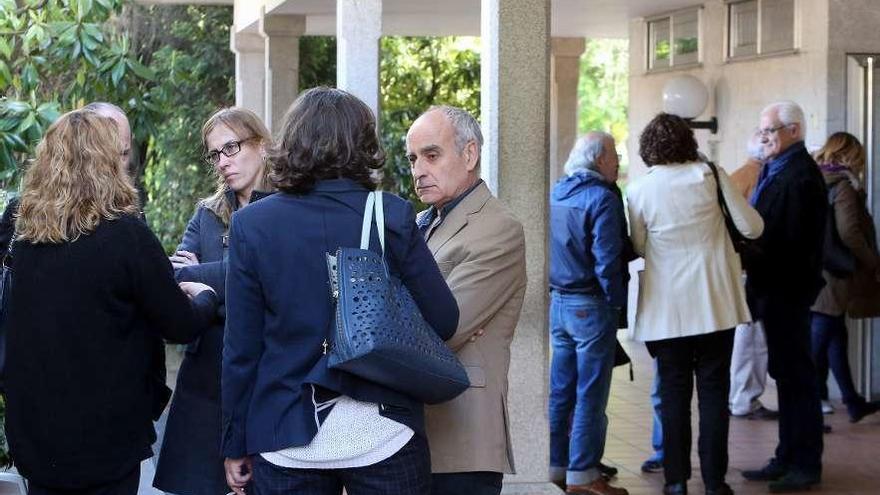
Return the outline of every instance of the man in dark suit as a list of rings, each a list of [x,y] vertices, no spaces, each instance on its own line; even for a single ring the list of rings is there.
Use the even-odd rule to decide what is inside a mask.
[[[816,370],[811,359],[809,310],[824,282],[821,274],[824,227],[826,216],[826,190],[821,173],[804,145],[804,118],[802,108],[788,101],[771,104],[761,113],[760,132],[768,161],[761,172],[750,200],[766,222],[763,236],[742,255],[747,273],[747,293],[753,316],[764,323],[769,356],[769,373],[777,382],[779,402],[779,441],[774,458],[762,469],[743,472],[744,478],[755,481],[769,481],[770,492],[801,491],[819,483],[821,476],[822,436],[823,426]]]

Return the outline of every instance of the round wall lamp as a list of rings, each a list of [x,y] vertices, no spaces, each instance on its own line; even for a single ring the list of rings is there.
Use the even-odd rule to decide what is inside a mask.
[[[697,121],[693,120],[705,111],[709,98],[708,90],[702,81],[692,75],[680,75],[667,81],[663,89],[663,107],[665,112],[679,116],[687,120],[691,128],[698,129],[708,129],[713,134],[717,133],[718,127],[717,117],[713,117],[707,121]]]

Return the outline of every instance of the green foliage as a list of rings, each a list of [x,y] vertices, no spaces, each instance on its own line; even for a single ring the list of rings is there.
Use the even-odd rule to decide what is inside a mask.
[[[379,131],[387,156],[383,177],[383,187],[419,203],[413,189],[409,164],[405,157],[405,138],[408,128],[421,113],[432,105],[448,104],[466,109],[479,119],[480,105],[480,63],[478,39],[465,37],[382,37],[381,42]],[[300,88],[304,89],[320,85],[335,86],[335,71],[336,43],[333,37],[302,38],[300,48]]]
[[[628,163],[625,144],[629,134],[627,117],[628,99],[628,40],[591,39],[586,42],[585,51],[581,58],[581,70],[578,90],[579,112],[578,129],[581,134],[595,130],[606,131],[614,136],[618,150],[622,153],[621,167],[624,174]]]
[[[334,87],[336,83],[336,38],[329,36],[310,36],[300,38],[299,79],[299,88],[304,89],[322,86]]]
[[[680,55],[694,53],[698,51],[699,46],[697,37],[689,37],[687,38],[676,38],[675,43],[675,54]]]
[[[129,37],[113,22],[123,10],[124,0],[0,0],[0,90],[4,95],[0,100],[0,189],[11,189],[17,186],[19,167],[32,157],[33,148],[62,109],[74,108],[99,97],[124,104],[119,105],[141,119],[154,120],[156,109],[147,101],[140,87],[153,79],[153,72],[144,66],[131,51]],[[138,137],[144,137],[150,128],[138,128]]]
[[[480,68],[479,43],[476,38],[458,37],[386,37],[381,40],[380,84],[381,100],[380,134],[387,156],[384,178],[384,187],[418,203],[410,175],[410,166],[405,156],[405,135],[412,122],[425,110],[432,105],[446,104],[463,108],[479,119],[480,115]]]
[[[143,18],[148,20],[148,29],[162,29],[162,45],[153,54],[150,66],[161,77],[150,90],[151,97],[162,103],[164,119],[154,123],[155,131],[147,144],[144,183],[147,195],[145,211],[150,226],[169,253],[177,246],[198,199],[208,196],[215,189],[216,180],[212,170],[202,159],[201,126],[217,109],[234,104],[234,56],[228,49],[229,32],[228,27],[232,22],[232,10],[227,8],[181,7],[152,7],[143,13]],[[146,41],[143,50],[151,48]],[[163,26],[154,26],[159,21]]]

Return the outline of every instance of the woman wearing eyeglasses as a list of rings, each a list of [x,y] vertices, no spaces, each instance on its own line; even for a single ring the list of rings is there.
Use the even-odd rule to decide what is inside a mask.
[[[179,281],[197,281],[209,285],[217,292],[221,304],[214,326],[195,342],[187,347],[179,372],[158,463],[154,486],[166,492],[182,495],[222,495],[228,492],[220,449],[220,366],[225,318],[225,264],[227,249],[227,234],[232,213],[269,194],[268,165],[264,157],[271,135],[258,116],[246,109],[233,107],[220,110],[210,117],[202,128],[202,142],[205,150],[204,159],[217,175],[217,191],[200,202],[174,255],[170,257]]]

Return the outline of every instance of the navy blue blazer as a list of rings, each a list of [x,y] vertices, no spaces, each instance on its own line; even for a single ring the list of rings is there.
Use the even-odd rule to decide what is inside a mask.
[[[222,452],[225,457],[234,458],[308,444],[316,434],[319,421],[311,394],[324,389],[380,405],[381,414],[411,427],[417,434],[424,435],[423,405],[411,397],[341,371],[328,369],[322,345],[333,330],[334,304],[330,290],[325,254],[334,253],[338,247],[358,247],[365,204],[368,190],[349,179],[319,181],[310,193],[302,195],[277,193],[233,214],[230,232],[226,296],[226,324],[222,363],[221,395],[222,411]],[[425,318],[441,338],[449,339],[458,325],[458,307],[416,225],[414,210],[409,202],[385,192],[386,259],[391,272],[407,286]],[[379,253],[378,235],[374,225],[370,248]]]

